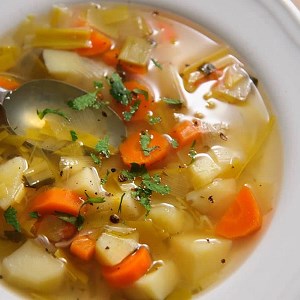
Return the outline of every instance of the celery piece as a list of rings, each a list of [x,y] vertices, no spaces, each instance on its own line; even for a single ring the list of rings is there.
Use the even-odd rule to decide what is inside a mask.
[[[63,5],[54,5],[50,13],[50,26],[53,27],[66,27],[67,23],[67,21],[71,18],[72,14],[71,10],[67,7]]]
[[[34,157],[34,158],[29,167],[24,173],[24,176],[27,182],[30,187],[39,187],[43,185],[52,183],[54,181],[54,177],[52,172],[46,160],[42,158],[38,157]]]
[[[204,57],[195,63],[188,66],[184,68],[181,74],[186,91],[190,92],[194,92],[197,88],[199,86],[199,82],[206,76],[200,69],[203,64],[211,63],[216,69],[222,69],[229,65],[234,64],[238,64],[242,65],[237,58],[229,54],[229,50],[226,48],[220,48],[215,52],[210,55]]]
[[[252,81],[246,71],[237,64],[232,65],[224,69],[224,74],[212,87],[209,93],[204,98],[208,98],[212,97],[224,102],[227,102],[232,104],[239,103],[246,101],[249,94],[251,90]]]
[[[25,20],[20,23],[13,35],[13,40],[18,44],[22,45],[24,42],[24,37],[30,36],[30,35],[34,34],[35,31],[38,25],[37,22],[36,17],[32,15],[28,15],[25,19]]]
[[[51,48],[60,49],[72,49],[88,47],[90,46],[90,35],[91,31],[89,29],[77,28],[40,28],[37,29],[33,38],[31,42],[31,47]]]
[[[129,17],[129,13],[128,6],[124,5],[118,5],[113,7],[105,9],[101,11],[103,23],[106,24],[112,24],[124,21],[128,19]]]
[[[5,71],[11,68],[16,65],[17,62],[20,54],[20,49],[16,46],[4,46],[0,47],[0,71]]]
[[[119,59],[122,61],[142,66],[146,66],[149,60],[151,51],[152,50],[152,46],[146,39],[138,37],[130,36],[125,40],[125,42],[120,52]]]
[[[119,23],[107,24],[104,23],[102,16],[102,10],[94,7],[91,8],[87,10],[87,20],[88,24],[103,33],[113,38],[118,38],[119,36]]]

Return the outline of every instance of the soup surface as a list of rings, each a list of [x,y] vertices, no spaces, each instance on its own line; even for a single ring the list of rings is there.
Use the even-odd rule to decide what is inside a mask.
[[[4,90],[14,90],[26,82],[37,79],[55,79],[74,85],[86,91],[82,96],[65,100],[59,106],[42,104],[28,112],[24,107],[24,119],[28,120],[28,124],[19,135],[13,134],[8,124],[2,124],[0,134],[0,237],[1,278],[3,283],[31,299],[189,299],[223,279],[244,257],[266,225],[266,216],[273,208],[280,179],[281,155],[275,118],[269,104],[258,88],[259,82],[241,59],[224,43],[208,36],[205,30],[188,21],[158,10],[132,5],[100,3],[69,6],[59,5],[43,16],[29,16],[14,30],[2,38],[0,48],[0,87]],[[106,106],[115,111],[126,127],[126,134],[120,143],[110,131],[99,127],[97,119],[107,119]],[[114,129],[115,124],[109,122],[108,127]]]

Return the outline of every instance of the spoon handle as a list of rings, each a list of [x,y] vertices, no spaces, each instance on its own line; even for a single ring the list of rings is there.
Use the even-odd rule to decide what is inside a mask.
[[[2,106],[5,99],[9,92],[8,90],[1,88],[0,89],[0,105]]]

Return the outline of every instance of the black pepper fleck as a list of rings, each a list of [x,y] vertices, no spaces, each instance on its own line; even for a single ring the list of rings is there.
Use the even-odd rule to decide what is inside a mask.
[[[110,221],[115,224],[119,223],[120,219],[118,215],[116,214],[114,214],[110,216]]]

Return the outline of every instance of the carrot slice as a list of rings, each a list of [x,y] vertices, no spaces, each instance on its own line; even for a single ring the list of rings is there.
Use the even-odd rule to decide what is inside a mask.
[[[249,187],[243,186],[240,191],[235,200],[225,213],[218,223],[216,225],[216,234],[227,238],[233,239],[243,237],[248,235],[260,229],[262,224],[262,216],[256,200]]]
[[[179,145],[178,149],[179,149],[187,145],[189,145],[194,141],[201,137],[202,133],[200,128],[199,123],[197,123],[186,120],[186,121],[181,122],[176,124],[172,131],[171,130],[170,136],[175,139],[178,143]]]
[[[6,90],[13,90],[17,89],[20,85],[20,83],[15,79],[11,77],[5,76],[0,76],[0,87]]]
[[[123,71],[131,73],[138,74],[142,75],[147,73],[148,69],[148,67],[147,65],[145,66],[135,64],[123,61],[120,61],[119,64]]]
[[[111,66],[116,67],[119,61],[118,58],[120,53],[120,49],[116,48],[109,50],[103,53],[102,58],[102,59],[107,65]]]
[[[129,80],[131,81],[126,81],[124,82],[124,86],[130,91],[140,91],[144,93],[137,93],[133,98],[131,103],[127,106],[125,106],[118,102],[112,104],[113,108],[120,117],[124,120],[124,116],[123,112],[129,112],[131,108],[131,107],[135,105],[137,101],[140,102],[138,108],[131,118],[130,121],[131,122],[137,121],[141,121],[146,119],[149,112],[154,110],[155,108],[155,103],[153,98],[148,88],[145,86],[134,80]],[[145,92],[149,96],[147,97],[145,96]]]
[[[80,235],[82,236],[77,236],[72,242],[70,248],[70,252],[74,255],[85,261],[88,261],[92,259],[95,253],[96,241],[88,236],[89,235]]]
[[[152,263],[152,259],[150,253],[146,247],[142,246],[135,252],[127,257],[122,261],[118,264],[114,266],[102,266],[102,272],[103,276],[108,283],[113,287],[118,288],[124,288],[129,286],[143,276],[147,272],[150,267]]]
[[[30,206],[31,211],[38,212],[40,215],[53,214],[56,212],[60,212],[65,213],[76,216],[78,215],[83,202],[84,201],[80,195],[75,192],[66,189],[58,188],[54,187],[41,193],[35,198],[33,200]]]
[[[133,163],[136,163],[140,165],[144,165],[148,167],[164,159],[168,154],[170,150],[170,145],[166,138],[161,134],[153,130],[149,130],[148,133],[151,137],[151,140],[148,147],[154,149],[147,155],[144,154],[140,141],[142,132],[136,132],[127,137],[127,139],[121,144],[119,148],[122,160],[125,164],[129,166]]]
[[[86,48],[81,48],[76,50],[79,55],[84,56],[96,56],[101,54],[107,51],[111,48],[112,43],[110,39],[106,36],[98,31],[93,30],[92,29],[90,38],[91,46],[92,47]]]

